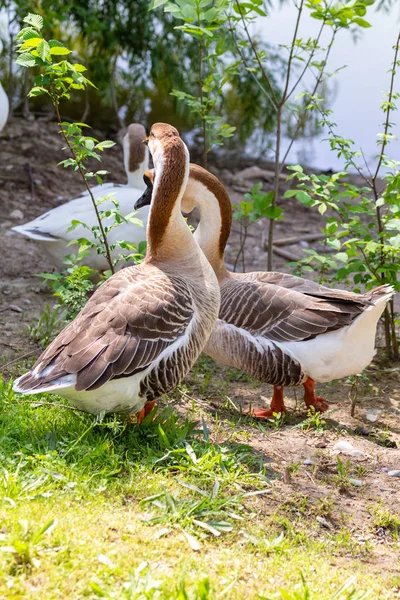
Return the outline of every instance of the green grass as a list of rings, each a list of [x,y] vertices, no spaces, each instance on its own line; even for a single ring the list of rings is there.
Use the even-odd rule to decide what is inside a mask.
[[[117,417],[99,419],[58,406],[66,403],[55,396],[21,397],[13,393],[9,383],[0,387],[0,598],[12,599],[41,597],[47,600],[63,598],[105,598],[202,600],[233,599],[329,600],[362,599],[368,591],[371,598],[392,598],[391,583],[371,570],[367,551],[360,553],[347,530],[322,533],[315,521],[308,521],[308,499],[301,494],[282,504],[276,501],[273,482],[266,475],[262,458],[248,445],[238,442],[234,427],[220,425],[218,437],[203,421],[181,420],[170,408],[150,416],[139,427]],[[320,514],[330,514],[330,507],[321,502]]]

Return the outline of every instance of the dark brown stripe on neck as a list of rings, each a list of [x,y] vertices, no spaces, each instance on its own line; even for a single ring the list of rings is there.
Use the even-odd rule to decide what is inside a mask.
[[[176,137],[166,140],[163,144],[163,161],[161,174],[158,177],[156,169],[154,180],[155,188],[153,192],[152,205],[148,229],[148,243],[151,249],[152,255],[156,255],[164,237],[171,217],[172,211],[185,181],[185,173],[187,157],[184,145],[180,138]],[[175,241],[179,244],[179,239]]]
[[[221,227],[219,241],[219,251],[222,258],[230,234],[232,219],[232,205],[228,194],[223,185],[217,177],[198,165],[191,163],[189,176],[203,184],[216,198],[219,205],[221,217]]]
[[[138,169],[140,165],[145,159],[145,148],[143,143],[142,143],[146,135],[145,129],[141,126],[133,125],[128,126],[129,152],[129,163],[128,168],[130,173],[134,172]]]

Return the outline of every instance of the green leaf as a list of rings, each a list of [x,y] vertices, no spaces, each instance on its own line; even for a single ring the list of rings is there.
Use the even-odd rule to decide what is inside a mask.
[[[362,18],[358,17],[356,18],[354,18],[352,22],[357,24],[361,27],[363,28],[367,28],[371,27],[371,24]]]
[[[40,37],[31,37],[24,42],[20,48],[20,50],[24,50],[28,48],[35,48],[42,42],[42,38]]]
[[[346,252],[339,252],[334,255],[336,259],[344,263],[348,261],[348,256]]]
[[[41,30],[43,26],[43,18],[39,15],[38,15],[30,13],[23,19],[23,22],[36,28],[36,29]]]
[[[71,51],[60,42],[57,40],[51,40],[47,43],[49,43],[50,49],[50,54],[53,55],[67,55],[71,53]]]
[[[277,206],[270,206],[264,210],[264,216],[269,219],[278,219],[281,217],[282,213],[283,212],[281,208]]]
[[[86,71],[87,69],[84,65],[77,63],[73,65],[74,69],[79,73]]]
[[[24,53],[24,54],[19,55],[16,60],[16,63],[21,66],[26,67],[32,67],[36,65],[36,59],[32,55],[28,53]]]
[[[161,6],[162,6],[168,2],[168,0],[152,0],[150,4],[149,10],[153,10],[158,8]]]
[[[114,146],[115,144],[115,142],[108,140],[104,140],[106,141],[101,142],[98,144],[96,146],[97,149],[102,150],[106,148],[110,148]]]
[[[298,190],[287,190],[284,194],[284,198],[290,198],[298,195]]]
[[[37,47],[37,51],[39,55],[39,56],[43,61],[47,60],[50,55],[50,47],[47,41],[43,40],[42,41]]]
[[[35,86],[29,91],[28,96],[31,97],[36,97],[44,94],[48,94],[49,93],[46,88],[39,86]]]

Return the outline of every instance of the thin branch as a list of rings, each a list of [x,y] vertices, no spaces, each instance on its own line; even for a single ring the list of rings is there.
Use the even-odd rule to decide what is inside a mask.
[[[202,36],[199,41],[199,79],[199,89],[201,109],[201,114],[203,137],[203,167],[207,170],[207,127],[204,109],[203,84],[203,57],[204,41]],[[199,25],[200,27],[200,20]]]
[[[314,96],[318,88],[321,83],[324,72],[336,34],[338,30],[334,29],[331,40],[328,46],[323,66],[320,70],[318,77],[316,77],[316,81],[312,93],[311,91],[311,96]],[[281,173],[288,155],[292,147],[295,140],[296,140],[301,128],[302,123],[300,119],[299,122],[284,156],[281,163],[280,172]]]
[[[319,42],[320,38],[321,35],[326,22],[325,19],[322,22],[322,24],[317,37],[315,41],[315,45],[314,48],[310,54],[306,63],[303,70],[295,83],[290,91],[287,95],[287,100],[290,100],[289,99],[294,92],[300,82],[303,78],[304,75],[308,69],[318,47]]]
[[[239,0],[235,0],[236,5],[242,21],[245,32],[257,62],[260,68],[261,73],[269,89],[274,104],[277,109],[279,104],[276,98],[275,93],[271,84],[268,76],[264,69],[264,68],[258,54],[257,50],[251,37],[240,5],[238,1]]]
[[[117,51],[115,58],[113,62],[112,68],[110,76],[110,87],[111,97],[115,114],[119,123],[120,127],[122,128],[126,125],[122,117],[121,119],[117,98],[115,83],[116,70],[117,66],[117,61],[119,57],[119,53]]]
[[[400,40],[400,34],[399,32],[397,39],[395,47],[395,52],[393,62],[393,66],[391,70],[391,76],[389,93],[388,98],[388,106],[387,110],[381,149],[378,163],[373,179],[374,185],[376,180],[383,160],[384,154],[385,149],[387,144],[387,135],[390,124],[390,120],[391,106],[393,95],[394,89],[394,82],[396,74],[397,59],[399,50]]]
[[[66,143],[78,167],[82,179],[91,199],[96,215],[99,225],[103,240],[104,246],[106,251],[107,261],[111,271],[114,275],[114,267],[112,261],[109,247],[106,235],[103,226],[102,222],[95,199],[86,178],[82,168],[81,164],[78,160],[74,150],[70,143],[68,138],[66,135],[62,126],[58,103],[58,99],[55,99],[54,104],[56,112],[58,123],[60,127],[60,132]]]
[[[353,159],[351,158],[348,164],[349,164],[355,169],[366,184],[373,191],[373,186],[371,182],[364,174],[361,169]],[[326,125],[330,134],[335,138],[335,134],[331,123],[327,122],[326,121]],[[325,116],[318,104],[315,104],[316,109],[320,114],[323,118]],[[341,150],[345,150],[344,144],[336,140],[336,142]],[[361,149],[361,152],[368,170],[370,172],[364,156]],[[285,159],[287,155],[286,152]]]
[[[372,181],[373,176],[368,163],[367,161],[363,150],[361,146],[360,148],[361,156],[362,156],[364,163],[369,175],[370,175]]]
[[[8,366],[33,354],[37,352],[37,350],[35,349],[15,358],[8,362],[1,365],[0,366],[0,371],[6,368],[8,368]]]
[[[76,412],[80,412],[88,415],[87,411],[71,406],[57,403],[55,402],[46,402],[42,401],[26,400],[18,400],[17,403],[26,404],[31,404],[37,406],[47,406],[63,408],[71,410]]]
[[[286,103],[288,99],[287,94],[288,89],[290,80],[290,75],[293,58],[295,43],[297,38],[297,34],[301,18],[303,8],[304,0],[301,0],[300,5],[298,9],[298,12],[290,50],[287,68],[285,87],[281,99],[279,103],[281,107]]]
[[[230,16],[228,16],[228,20],[230,25],[229,29],[233,42],[238,53],[243,63],[255,82],[263,93],[268,99],[276,111],[276,105],[274,101],[271,97],[267,90],[262,86],[260,82],[257,78],[254,73],[248,65],[247,59],[241,50],[238,44],[231,25]]]

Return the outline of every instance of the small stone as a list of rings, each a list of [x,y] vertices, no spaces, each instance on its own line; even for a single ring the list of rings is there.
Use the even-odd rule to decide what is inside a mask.
[[[353,485],[357,487],[362,487],[366,485],[365,482],[362,481],[357,479],[349,478],[349,482]]]
[[[9,215],[9,216],[11,219],[15,219],[22,220],[24,217],[24,215],[22,211],[18,209],[14,209]]]
[[[26,298],[27,299],[23,299],[23,302],[28,305],[31,304],[31,300],[30,300]]]
[[[360,450],[358,450],[352,446],[352,444],[346,441],[342,440],[337,443],[333,446],[333,450],[344,453],[345,454],[353,456],[360,456],[360,457],[364,456],[364,453]]]
[[[389,472],[388,470],[388,475],[392,477],[400,477],[400,470],[390,470]]]
[[[367,437],[370,435],[371,431],[363,427],[359,426],[357,426],[354,430],[354,434],[357,435]]]
[[[303,240],[300,241],[300,246],[304,248],[308,248],[309,247],[309,243],[307,241]]]
[[[13,311],[18,313],[22,313],[24,311],[18,305],[10,304],[9,307],[9,309]]]
[[[377,409],[371,409],[366,411],[366,419],[371,422],[375,422],[378,418],[382,411]]]
[[[320,441],[315,444],[315,448],[326,448],[327,446],[327,442],[325,441]]]
[[[313,459],[312,458],[308,458],[304,460],[303,464],[306,466],[313,465],[314,463]]]
[[[392,488],[389,488],[381,487],[379,488],[381,492],[393,492],[396,491]]]
[[[331,529],[331,525],[325,518],[321,516],[317,516],[316,518],[317,522],[327,529]]]
[[[7,289],[3,289],[2,292],[4,295],[9,295],[10,293],[11,292]]]
[[[270,180],[270,172],[266,171],[258,166],[254,165],[255,166],[248,167],[236,174],[237,179],[265,179]]]

